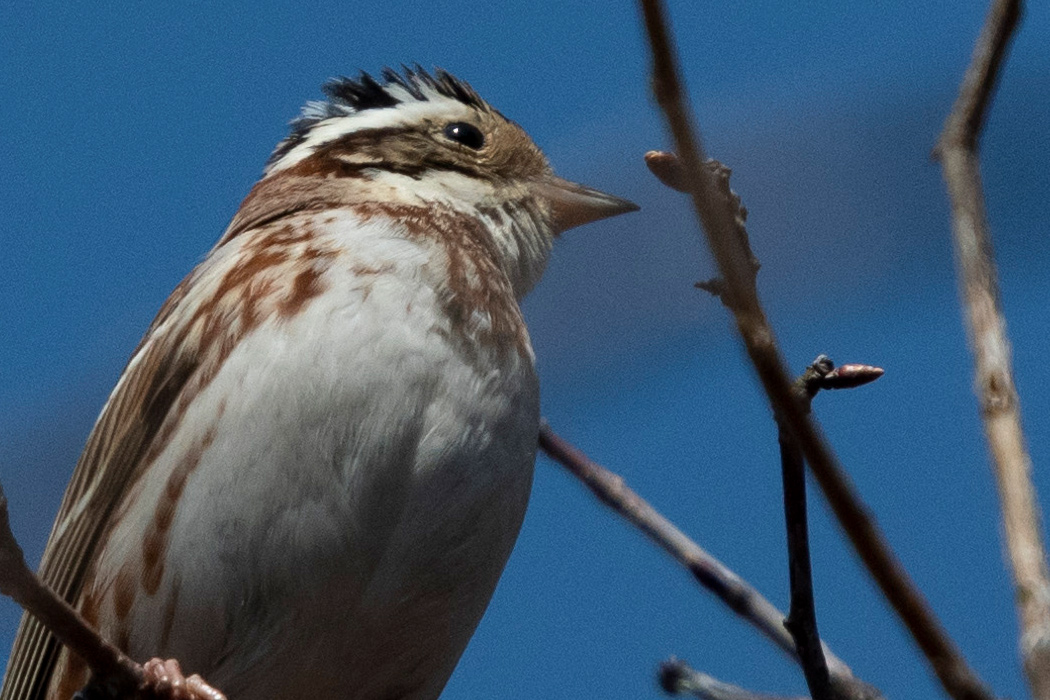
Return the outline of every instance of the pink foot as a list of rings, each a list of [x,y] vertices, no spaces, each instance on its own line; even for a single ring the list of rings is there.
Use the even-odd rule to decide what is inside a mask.
[[[227,700],[224,694],[208,685],[199,675],[195,674],[187,678],[183,674],[178,661],[173,659],[165,660],[154,658],[144,664],[145,684],[138,697],[160,700]]]

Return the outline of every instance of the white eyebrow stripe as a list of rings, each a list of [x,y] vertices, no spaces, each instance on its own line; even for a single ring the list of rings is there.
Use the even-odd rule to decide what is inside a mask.
[[[428,120],[456,121],[468,118],[475,110],[459,101],[428,90],[429,100],[423,101],[414,99],[402,88],[398,88],[406,97],[405,101],[391,107],[369,109],[323,120],[311,127],[302,140],[280,158],[269,166],[264,173],[265,177],[295,165],[311,155],[318,147],[352,133],[360,131],[418,124]]]

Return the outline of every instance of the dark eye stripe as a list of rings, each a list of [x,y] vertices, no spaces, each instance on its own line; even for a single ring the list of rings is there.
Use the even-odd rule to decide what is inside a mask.
[[[382,171],[398,173],[417,179],[429,172],[457,172],[473,178],[492,179],[497,175],[465,159],[456,158],[445,149],[437,148],[432,143],[432,131],[411,127],[400,126],[368,129],[352,132],[318,145],[311,155],[291,167],[294,172],[301,175],[322,175],[332,177],[367,177],[367,171]],[[421,141],[431,142],[430,148],[406,147],[410,141],[419,146]],[[479,131],[478,135],[484,143],[484,138]],[[473,125],[465,125],[477,130]],[[464,124],[455,123],[448,126]]]

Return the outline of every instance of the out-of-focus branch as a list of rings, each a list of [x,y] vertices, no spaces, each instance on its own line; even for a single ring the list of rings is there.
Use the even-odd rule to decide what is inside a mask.
[[[596,497],[637,528],[688,570],[701,585],[713,593],[735,613],[742,617],[786,653],[797,660],[794,642],[782,623],[784,615],[760,593],[721,562],[693,541],[627,485],[622,477],[590,459],[586,454],[558,435],[543,421],[540,428],[539,447],[552,459],[565,467],[587,487]],[[849,672],[848,667],[834,656],[830,655],[842,670]]]
[[[539,446],[549,457],[565,467],[591,490],[600,500],[641,531],[688,570],[701,585],[713,593],[732,610],[798,662],[794,641],[783,624],[784,615],[758,591],[693,541],[629,487],[620,476],[599,465],[577,448],[556,434],[544,420],[540,427]],[[827,645],[822,645],[828,668],[837,687],[853,690],[843,698],[868,699],[882,698],[876,689],[853,676],[849,667],[831,652]]]
[[[821,647],[814,599],[809,545],[804,456],[792,433],[782,425],[778,425],[778,438],[781,461],[785,523],[788,547],[791,600],[788,617],[783,622],[795,641],[802,669],[813,700],[831,700],[830,678]],[[805,398],[805,387],[800,381],[796,386]]]
[[[662,0],[640,0],[653,60],[653,89],[658,102],[665,114],[680,162],[682,175],[724,283],[721,300],[731,310],[750,359],[780,422],[794,435],[831,508],[863,562],[920,647],[946,691],[957,700],[991,700],[991,694],[963,658],[883,538],[872,516],[868,513],[814,422],[794,404],[789,376],[775,342],[774,335],[758,299],[752,255],[739,236],[738,215],[731,200],[722,195],[718,182],[704,167],[704,156],[683,91]]]
[[[992,5],[958,94],[934,153],[940,159],[951,202],[953,238],[967,323],[975,362],[975,386],[999,487],[1007,549],[1014,579],[1021,626],[1020,647],[1033,698],[1050,700],[1050,579],[1039,511],[1031,476],[1032,467],[1021,424],[1019,401],[1012,374],[1011,351],[1001,307],[993,249],[987,220],[978,157],[978,141],[1007,49],[1021,13],[1020,0],[996,0]]]
[[[793,435],[780,424],[778,433],[783,481],[784,509],[789,559],[791,598],[790,610],[784,625],[791,633],[797,647],[801,665],[813,700],[831,700],[834,696],[827,666],[820,642],[813,590],[808,531],[807,503],[804,456]],[[861,365],[846,365],[840,372],[826,355],[819,355],[793,384],[800,409],[809,412],[813,397],[823,388],[842,388],[859,386],[879,378],[884,373],[880,368]]]
[[[78,697],[103,698],[126,698],[132,700],[226,700],[224,695],[204,682],[199,676],[183,677],[177,661],[152,659],[143,667],[129,658],[95,631],[69,604],[46,586],[26,564],[23,553],[11,530],[6,497],[0,485],[0,594],[10,597],[41,622],[59,641],[84,660],[93,672],[89,686],[79,693]]]
[[[805,696],[784,696],[754,692],[722,681],[694,669],[682,660],[673,657],[660,665],[657,674],[658,685],[670,695],[680,695],[687,694],[702,700],[811,700]],[[852,677],[846,678],[832,676],[832,697],[838,700],[882,700],[882,696],[877,689]]]
[[[701,700],[809,700],[808,698],[796,696],[791,697],[758,693],[724,682],[694,669],[681,660],[672,658],[662,663],[658,670],[658,683],[665,692],[672,695],[690,695]]]

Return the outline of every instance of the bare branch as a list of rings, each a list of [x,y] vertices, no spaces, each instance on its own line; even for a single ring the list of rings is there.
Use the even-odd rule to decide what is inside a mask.
[[[832,700],[828,668],[821,647],[813,591],[808,531],[804,458],[801,450],[789,431],[781,427],[778,432],[781,461],[785,521],[788,547],[791,599],[789,614],[783,623],[795,640],[801,665],[813,700]]]
[[[753,692],[737,686],[723,682],[692,668],[685,662],[679,659],[671,658],[661,664],[658,670],[658,682],[664,691],[673,695],[688,694],[703,700],[809,700],[809,697],[797,696],[790,697]],[[832,696],[838,700],[881,700],[882,696],[877,689],[853,677],[846,678],[832,676]]]
[[[1021,423],[1019,400],[1012,374],[1011,349],[1002,312],[992,243],[986,213],[978,157],[978,141],[1008,46],[1021,14],[1020,0],[997,0],[991,7],[954,106],[946,122],[934,154],[940,159],[951,202],[953,238],[962,295],[975,366],[975,388],[998,482],[1007,547],[1015,585],[1021,628],[1020,648],[1033,698],[1050,700],[1050,584],[1039,509],[1031,478],[1032,466]]]
[[[975,151],[985,120],[989,103],[994,92],[1010,41],[1021,17],[1022,11],[1022,0],[993,0],[980,35],[976,41],[971,61],[961,84],[959,93],[940,136],[934,153],[943,159],[945,149],[959,148],[966,151]]]
[[[883,538],[872,516],[868,513],[813,421],[799,409],[792,397],[791,383],[758,297],[750,251],[740,241],[735,226],[736,214],[719,195],[717,183],[703,167],[704,157],[683,92],[662,1],[640,0],[653,60],[653,88],[658,102],[665,114],[694,207],[725,284],[721,300],[731,310],[746,350],[779,420],[796,439],[831,508],[867,568],[931,664],[947,693],[958,700],[989,700],[993,697],[964,659]]]
[[[686,662],[672,658],[661,664],[658,670],[658,683],[665,692],[672,695],[688,694],[701,700],[809,700],[808,698],[796,696],[790,697],[751,692],[741,687],[726,683],[692,668]]]
[[[784,624],[794,638],[803,670],[813,699],[822,700],[834,697],[831,681],[820,642],[813,590],[808,533],[807,506],[804,457],[792,434],[779,425],[778,435],[784,490],[784,508],[789,558],[791,594],[790,612]],[[837,389],[857,387],[875,380],[884,373],[880,368],[857,364],[848,364],[836,369],[833,362],[825,355],[819,355],[793,384],[797,401],[802,410],[809,412],[813,397],[822,389]]]
[[[731,169],[716,160],[704,160],[701,166],[709,175],[713,189],[712,195],[728,213],[725,218],[732,232],[733,244],[744,259],[752,288],[760,266],[759,262],[752,252],[745,225],[748,213],[740,198],[730,187]],[[689,181],[683,164],[674,153],[652,150],[645,154],[644,159],[651,172],[665,185],[678,191],[688,193],[687,185]],[[721,299],[724,304],[730,304],[733,299],[724,295],[727,287],[725,281],[719,278],[698,282],[694,285]]]
[[[754,588],[692,540],[625,484],[623,478],[593,461],[577,448],[556,434],[545,421],[540,425],[539,446],[550,458],[567,468],[604,503],[649,537],[653,542],[686,568],[702,586],[714,594],[734,612],[743,618],[797,662],[799,660],[792,637],[783,625],[784,615]],[[832,653],[826,645],[822,645],[828,668],[835,682],[844,687],[866,688],[869,694],[845,696],[875,698],[882,697],[871,686],[855,678],[847,665]]]
[[[788,549],[791,599],[789,614],[784,624],[794,638],[803,671],[813,700],[831,700],[831,690],[829,674],[821,648],[813,589],[809,541],[804,456],[794,436],[778,420],[778,439],[781,461],[785,523]],[[826,355],[820,355],[793,384],[797,400],[806,412],[810,411],[811,400],[818,390],[822,379],[833,371],[834,365]]]

